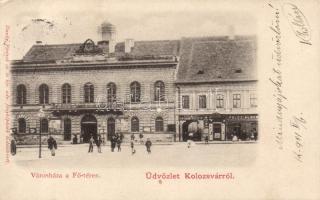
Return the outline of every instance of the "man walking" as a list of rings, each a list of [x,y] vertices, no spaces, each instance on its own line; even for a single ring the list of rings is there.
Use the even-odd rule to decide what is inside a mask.
[[[134,146],[134,140],[131,140],[131,144],[130,142],[131,147],[132,155],[136,153]]]
[[[101,150],[101,146],[102,140],[100,135],[98,135],[96,143],[98,149],[98,153],[102,153]]]
[[[89,140],[89,148],[88,153],[94,152],[93,151],[93,146],[94,140],[92,136],[91,136]]]
[[[55,151],[57,148],[57,144],[55,139],[50,135],[47,141],[48,143],[48,149],[50,149],[52,157],[53,156],[55,156]]]
[[[118,134],[117,140],[117,144],[118,152],[121,152],[121,146],[122,140],[120,135]]]
[[[149,138],[148,138],[145,144],[145,145],[147,149],[148,154],[150,154],[151,153],[151,149],[152,143]]]
[[[140,144],[143,144],[143,137],[144,137],[142,133],[139,134]]]
[[[14,136],[13,135],[11,142],[11,146],[10,144],[11,148],[11,154],[14,156],[16,153],[16,141]]]

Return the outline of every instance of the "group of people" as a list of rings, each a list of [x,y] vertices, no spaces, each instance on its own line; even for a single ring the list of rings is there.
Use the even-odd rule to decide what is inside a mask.
[[[47,140],[48,148],[50,150],[51,154],[51,156],[55,156],[55,151],[57,148],[57,143],[55,139],[50,135],[49,136]],[[12,137],[10,145],[11,153],[13,156],[16,155],[17,151],[17,143],[15,137]]]
[[[112,135],[111,136],[110,140],[111,144],[111,150],[113,153],[115,148],[117,145],[117,149],[119,153],[121,150],[121,146],[124,136],[121,132],[121,134],[119,133],[117,133]]]
[[[88,153],[92,153],[93,151],[93,147],[94,143],[96,144],[98,151],[98,153],[102,153],[101,148],[102,140],[100,135],[96,135],[98,136],[94,138],[92,134],[89,140],[89,148]]]
[[[134,147],[135,137],[136,136],[132,133],[130,137],[131,139],[130,143],[132,155],[136,153],[136,151]],[[148,137],[146,142],[145,142],[146,149],[149,155],[151,153],[151,149],[152,143],[150,139]],[[144,137],[142,133],[139,134],[140,144],[141,144],[145,143],[143,142],[143,137]]]

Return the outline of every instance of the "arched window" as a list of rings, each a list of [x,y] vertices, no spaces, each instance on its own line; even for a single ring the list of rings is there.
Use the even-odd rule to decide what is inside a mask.
[[[140,102],[141,88],[139,83],[135,81],[136,82],[132,82],[130,85],[130,90],[131,102]]]
[[[24,118],[19,118],[18,123],[18,132],[21,133],[26,133],[26,122]]]
[[[67,104],[67,103],[71,103],[71,87],[68,83],[64,83],[66,84],[63,84],[62,89],[62,103]]]
[[[22,104],[26,104],[26,89],[25,85],[21,84],[22,85],[18,85],[17,88],[17,94],[16,103],[20,105]]]
[[[164,131],[163,118],[161,117],[157,117],[155,121],[155,130],[156,132],[160,132]]]
[[[41,119],[40,122],[40,129],[41,133],[48,133],[48,120],[46,119]]]
[[[107,88],[107,99],[108,103],[113,102],[117,101],[116,100],[116,86],[115,84],[111,82],[112,83],[108,83]]]
[[[131,122],[131,131],[134,132],[139,132],[139,119],[136,117],[132,117]]]
[[[39,91],[39,103],[42,104],[48,104],[49,102],[49,88],[46,84],[42,84],[41,86],[40,84]]]
[[[94,101],[94,85],[90,83],[86,83],[84,86],[84,99],[85,103],[93,103]]]
[[[165,99],[165,86],[163,82],[161,81],[156,81],[154,85],[154,100],[157,101],[164,101]]]

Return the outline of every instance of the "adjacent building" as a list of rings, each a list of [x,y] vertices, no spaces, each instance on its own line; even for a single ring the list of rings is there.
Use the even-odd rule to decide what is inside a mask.
[[[256,69],[255,58],[256,46],[254,37],[233,37],[183,38],[179,40],[145,41],[136,41],[127,38],[124,42],[116,42],[116,27],[109,23],[103,23],[100,28],[101,40],[96,43],[90,39],[78,44],[43,45],[39,42],[33,46],[21,60],[12,61],[12,131],[19,143],[29,144],[38,142],[40,132],[45,142],[47,135],[51,134],[60,141],[70,141],[74,135],[81,136],[85,143],[93,135],[101,134],[107,140],[113,133],[120,132],[125,135],[125,140],[129,139],[131,133],[138,134],[140,133],[154,141],[183,141],[191,137],[202,140],[208,135],[210,140],[229,140],[232,135],[248,134],[257,129],[257,118]]]

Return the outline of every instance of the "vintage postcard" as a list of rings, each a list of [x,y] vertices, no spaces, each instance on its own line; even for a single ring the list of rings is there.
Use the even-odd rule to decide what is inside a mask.
[[[144,0],[130,1],[97,0],[93,1],[1,0],[0,5],[0,67],[1,81],[0,154],[1,200],[9,200],[120,199],[231,199],[278,200],[287,199],[320,200],[320,55],[320,24],[319,20],[320,2],[316,0],[302,1],[232,1],[148,1]]]

